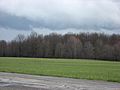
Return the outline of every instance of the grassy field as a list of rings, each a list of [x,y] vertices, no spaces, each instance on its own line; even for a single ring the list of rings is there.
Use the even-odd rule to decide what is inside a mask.
[[[11,58],[5,57],[7,58],[0,57],[0,71],[3,72],[9,72],[22,73],[27,74],[44,75],[54,76],[67,77],[74,78],[98,80],[113,81],[120,82],[120,62],[116,62],[102,61],[89,60],[71,59],[52,59],[34,58]]]

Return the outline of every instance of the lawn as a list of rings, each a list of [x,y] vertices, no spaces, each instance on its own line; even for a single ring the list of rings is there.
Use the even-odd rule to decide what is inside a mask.
[[[91,60],[77,59],[56,59],[38,58],[20,58],[4,57],[0,57],[0,71],[3,72],[9,72],[22,73],[26,74],[43,75],[54,76],[65,77],[74,78],[83,79],[100,80],[111,81],[120,82],[120,62],[100,61]]]

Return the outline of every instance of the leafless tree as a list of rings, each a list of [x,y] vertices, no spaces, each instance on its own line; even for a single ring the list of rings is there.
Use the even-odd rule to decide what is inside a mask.
[[[52,33],[48,35],[39,35],[35,32],[32,32],[29,36],[25,37],[24,35],[20,34],[13,40],[9,42],[2,40],[0,42],[0,56],[5,56],[24,57],[37,57],[60,58],[83,58],[92,59],[111,60],[120,61],[120,35],[116,34],[111,35],[107,35],[103,33],[86,33],[74,34],[70,33],[63,35]]]

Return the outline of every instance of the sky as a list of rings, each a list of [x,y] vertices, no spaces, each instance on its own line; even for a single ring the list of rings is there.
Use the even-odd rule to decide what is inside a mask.
[[[14,39],[18,34],[30,35],[29,34],[34,31],[40,34],[44,34],[45,35],[54,32],[58,33],[63,34],[70,32],[74,33],[87,32],[97,32],[111,34],[115,33],[120,34],[120,1],[118,0],[0,0],[0,40],[10,40]]]

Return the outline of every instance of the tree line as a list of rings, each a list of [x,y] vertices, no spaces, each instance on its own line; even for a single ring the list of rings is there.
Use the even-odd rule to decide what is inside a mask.
[[[13,40],[8,42],[9,41],[1,40],[0,43],[0,56],[3,57],[31,57],[50,58],[69,58],[88,59],[94,59],[107,60],[120,61],[120,35],[115,34],[109,35],[102,33],[84,33],[76,34],[70,33],[63,35],[55,33],[52,33],[48,35],[40,35],[35,32],[32,32],[29,36],[25,37],[24,35],[20,34]]]

